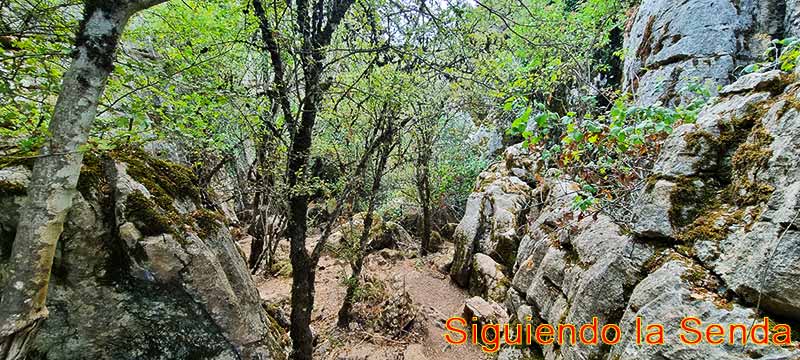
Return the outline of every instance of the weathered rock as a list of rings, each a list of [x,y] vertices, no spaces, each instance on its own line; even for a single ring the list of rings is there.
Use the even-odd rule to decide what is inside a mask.
[[[798,172],[800,164],[800,150],[796,145],[800,138],[800,112],[794,108],[787,108],[786,102],[777,102],[758,120],[762,127],[756,127],[737,153],[740,157],[749,159],[749,163],[742,163],[747,168],[734,174],[734,185],[740,185],[741,192],[735,192],[739,202],[754,202],[760,212],[760,218],[752,219],[749,226],[744,222],[719,243],[720,259],[713,263],[715,269],[731,288],[750,302],[756,302],[760,292],[762,308],[800,321],[800,287],[796,284],[800,266],[800,233],[796,230],[800,220],[797,214],[800,207],[800,176]],[[798,93],[792,93],[791,97],[796,98]]]
[[[484,254],[478,253],[473,257],[472,274],[470,278],[470,294],[483,297],[491,301],[502,302],[506,294],[510,281],[505,275],[506,268],[496,262],[490,257]]]
[[[670,105],[682,103],[695,96],[681,91],[688,85],[695,84],[703,85],[713,93],[719,85],[727,85],[733,78],[735,70],[756,62],[772,40],[791,37],[798,30],[798,9],[794,0],[741,1],[723,0],[701,0],[680,2],[660,0],[646,0],[641,2],[629,24],[625,39],[624,88],[636,94],[639,103],[647,105],[659,102]],[[728,93],[755,89],[752,77],[724,91]]]
[[[13,239],[19,216],[18,211],[26,199],[26,188],[30,180],[31,171],[25,167],[21,166],[14,166],[0,169],[0,207],[0,286],[4,285],[5,273],[3,264],[10,258]]]
[[[455,254],[450,274],[454,281],[464,287],[468,286],[473,254],[478,253],[487,254],[504,266],[511,267],[514,263],[521,236],[519,229],[524,221],[524,216],[527,209],[527,201],[531,191],[530,186],[519,178],[510,174],[508,165],[521,157],[519,148],[511,147],[504,155],[505,161],[493,165],[490,169],[479,176],[477,189],[468,198],[464,216],[454,232]]]
[[[672,208],[672,203],[671,196],[677,186],[675,183],[665,180],[657,180],[651,188],[646,188],[637,207],[637,219],[633,231],[641,236],[646,237],[665,238],[673,235],[673,231],[670,216],[670,211]]]
[[[509,317],[502,305],[494,302],[490,302],[478,296],[467,299],[465,302],[463,315],[469,324],[477,323],[480,326],[490,324],[503,324],[508,323]]]
[[[782,85],[784,73],[779,70],[773,70],[762,73],[755,73],[744,75],[732,84],[725,86],[720,92],[721,95],[725,95],[755,90],[762,91],[768,91],[781,90],[774,87]]]
[[[119,161],[110,160],[82,172],[82,186],[67,217],[55,259],[47,304],[50,314],[32,347],[35,357],[45,359],[93,358],[98,359],[161,359],[184,358],[213,359],[285,359],[281,336],[262,307],[256,288],[227,228],[213,212],[198,209],[188,190],[184,199],[174,199],[164,189],[175,183],[157,183],[155,176],[147,181],[151,186],[160,185],[158,190],[149,189],[129,173],[131,166]],[[155,169],[141,168],[135,174],[157,174]],[[4,227],[12,227],[17,219],[2,220]],[[146,158],[135,166],[148,166]],[[150,233],[156,229],[163,230],[160,234]],[[108,183],[108,188],[100,187],[100,183]],[[191,213],[181,212],[193,208]]]
[[[659,0],[646,0],[641,3],[632,21],[624,45],[626,52],[624,71],[626,89],[636,92],[640,103],[644,104],[679,102],[678,91],[693,81],[702,84],[709,80],[712,84],[727,84],[735,65],[735,57],[737,53],[737,34],[745,25],[734,4],[729,0],[705,0],[678,2]]]
[[[622,322],[624,343],[611,347],[575,345],[542,346],[544,359],[747,359],[800,359],[797,350],[757,346],[744,353],[736,346],[687,345],[676,341],[679,321],[686,316],[699,316],[705,324],[751,323],[758,302],[760,313],[791,322],[800,320],[800,230],[800,146],[800,87],[790,74],[774,71],[747,75],[727,87],[698,113],[696,122],[678,126],[664,142],[651,175],[632,209],[638,219],[625,230],[603,214],[582,218],[570,206],[578,185],[545,172],[536,173],[534,156],[511,148],[508,156],[481,174],[457,232],[453,279],[482,279],[484,272],[474,260],[486,253],[502,265],[510,266],[484,249],[496,232],[497,207],[491,192],[492,186],[516,177],[531,188],[519,194],[521,202],[535,205],[525,209],[527,220],[519,221],[513,235],[519,239],[511,284],[502,301],[513,321],[532,324],[589,323],[596,317],[600,325]],[[677,96],[679,88],[697,81],[725,85],[734,78],[733,70],[751,62],[773,38],[785,36],[798,21],[796,1],[767,0],[762,2],[719,0],[682,1],[644,0],[631,21],[626,46],[626,84],[641,104],[680,104],[690,99]],[[666,346],[640,346],[632,342],[631,326],[638,315],[648,323],[662,323],[667,327]],[[484,301],[474,311],[492,313],[491,304]],[[475,271],[463,273],[469,262]]]
[[[693,272],[702,272],[702,268],[688,264],[683,260],[674,260],[666,263],[638,284],[631,295],[620,325],[623,331],[622,342],[612,348],[610,357],[617,359],[651,359],[658,358],[681,359],[748,359],[752,358],[775,359],[793,359],[800,356],[797,351],[786,350],[778,347],[749,345],[749,354],[742,352],[741,345],[731,345],[727,343],[720,345],[712,345],[707,342],[702,342],[696,345],[688,346],[678,341],[681,332],[680,323],[685,316],[696,316],[702,319],[703,325],[697,327],[704,331],[708,324],[745,324],[749,327],[756,315],[752,309],[744,308],[736,304],[726,304],[714,293],[693,285],[691,281],[699,276]],[[665,344],[658,346],[638,346],[635,341],[635,321],[637,317],[643,318],[644,324],[655,323],[663,324]]]

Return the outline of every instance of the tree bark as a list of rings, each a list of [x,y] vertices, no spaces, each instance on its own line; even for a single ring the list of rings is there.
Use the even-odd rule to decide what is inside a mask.
[[[433,251],[430,244],[432,231],[430,181],[429,175],[430,159],[428,147],[426,146],[420,149],[417,159],[416,178],[416,185],[419,199],[422,210],[422,222],[420,230],[421,245],[420,250],[420,254],[424,256]]]
[[[165,1],[161,0],[133,1],[129,0],[86,3],[83,20],[76,37],[72,64],[64,76],[60,93],[49,128],[50,137],[34,163],[27,200],[20,210],[20,219],[11,255],[11,271],[0,301],[0,359],[23,359],[41,323],[47,316],[46,300],[52,265],[58,239],[62,231],[65,218],[72,205],[83,157],[78,148],[86,144],[99,101],[113,67],[113,63],[120,36],[131,15],[138,11]]]
[[[287,233],[290,243],[290,259],[293,269],[292,303],[290,335],[293,341],[293,349],[291,357],[296,360],[311,360],[313,351],[313,335],[310,328],[311,313],[313,309],[315,271],[319,257],[309,254],[305,248],[307,228],[307,215],[309,196],[301,183],[307,169],[314,128],[322,92],[320,85],[321,74],[325,57],[324,48],[330,44],[333,33],[355,0],[335,0],[326,14],[323,10],[323,0],[317,0],[312,18],[309,0],[296,0],[296,24],[302,38],[300,57],[305,78],[304,85],[305,95],[300,107],[301,114],[298,125],[290,127],[291,142],[288,153],[287,168],[288,202]],[[320,26],[326,18],[328,19],[324,26]]]

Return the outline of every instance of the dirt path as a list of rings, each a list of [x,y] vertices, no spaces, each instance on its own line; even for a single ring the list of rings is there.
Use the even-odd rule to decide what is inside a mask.
[[[452,257],[452,247],[422,259],[400,257],[398,252],[391,252],[393,260],[376,253],[367,258],[365,275],[379,279],[393,288],[406,289],[419,312],[411,334],[398,339],[391,338],[357,328],[342,331],[334,327],[345,290],[341,280],[348,272],[349,267],[345,262],[326,255],[321,258],[317,274],[315,304],[312,317],[312,328],[320,335],[316,350],[316,357],[322,359],[360,360],[399,359],[417,360],[424,359],[463,360],[488,358],[477,347],[468,345],[454,346],[448,345],[443,338],[445,321],[448,317],[460,315],[463,309],[464,300],[469,297],[467,293],[452,284],[447,277],[436,268]],[[291,278],[257,277],[257,285],[262,298],[272,303],[283,304],[288,312],[291,283]]]

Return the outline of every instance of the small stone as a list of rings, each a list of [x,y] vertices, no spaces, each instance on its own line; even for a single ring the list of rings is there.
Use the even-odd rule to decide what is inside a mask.
[[[753,73],[745,75],[732,84],[726,86],[720,91],[720,95],[724,95],[743,92],[753,90],[766,90],[779,84],[782,79],[782,71],[778,70],[767,71],[769,72],[757,73]]]
[[[120,238],[123,240],[129,249],[133,249],[136,245],[143,237],[140,231],[136,228],[134,224],[130,222],[127,222],[119,226],[119,230],[118,230]]]

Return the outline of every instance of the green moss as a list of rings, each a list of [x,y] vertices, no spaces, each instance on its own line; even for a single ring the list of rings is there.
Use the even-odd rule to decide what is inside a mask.
[[[146,197],[143,193],[137,191],[128,195],[126,202],[126,207],[125,214],[126,218],[134,221],[138,229],[146,236],[152,236],[167,233],[175,233],[174,224],[169,218],[161,213],[154,202]]]
[[[200,192],[196,185],[199,181],[192,170],[184,166],[153,157],[140,149],[128,149],[115,150],[111,155],[115,159],[128,164],[128,174],[135,180],[143,184],[151,193],[158,204],[166,209],[172,207],[172,199],[180,197],[188,197],[198,205],[200,201]]]
[[[32,170],[33,165],[39,153],[33,152],[26,152],[24,153],[17,153],[13,155],[6,156],[0,157],[0,169],[15,166],[22,166]]]
[[[668,262],[673,260],[686,261],[686,257],[671,249],[665,249],[655,253],[644,263],[642,268],[649,274],[657,270],[662,266]]]
[[[694,179],[684,177],[674,179],[676,186],[670,194],[670,202],[672,205],[669,211],[669,215],[672,225],[678,228],[682,228],[690,224],[696,217],[704,212],[707,208],[717,206],[714,196],[716,188],[716,184],[710,183],[696,184]]]
[[[726,190],[726,195],[731,203],[741,206],[757,205],[768,201],[775,189],[772,185],[766,182],[753,180],[757,177],[758,173],[766,168],[772,153],[769,147],[773,140],[771,135],[767,132],[759,122],[755,125],[747,142],[741,144],[731,158],[731,164],[733,177],[730,185]]]
[[[704,240],[721,241],[728,235],[727,222],[720,224],[720,219],[722,215],[720,211],[710,211],[698,217],[682,232],[676,237],[686,244],[692,244],[696,241]]]
[[[192,218],[193,218],[198,230],[198,235],[205,237],[215,233],[219,228],[225,224],[225,217],[219,213],[205,209],[201,209],[192,213]]]
[[[101,187],[107,183],[102,163],[102,158],[97,153],[87,152],[84,156],[79,178],[78,180],[77,187],[78,191],[84,194],[89,194],[92,190],[101,191]]]

